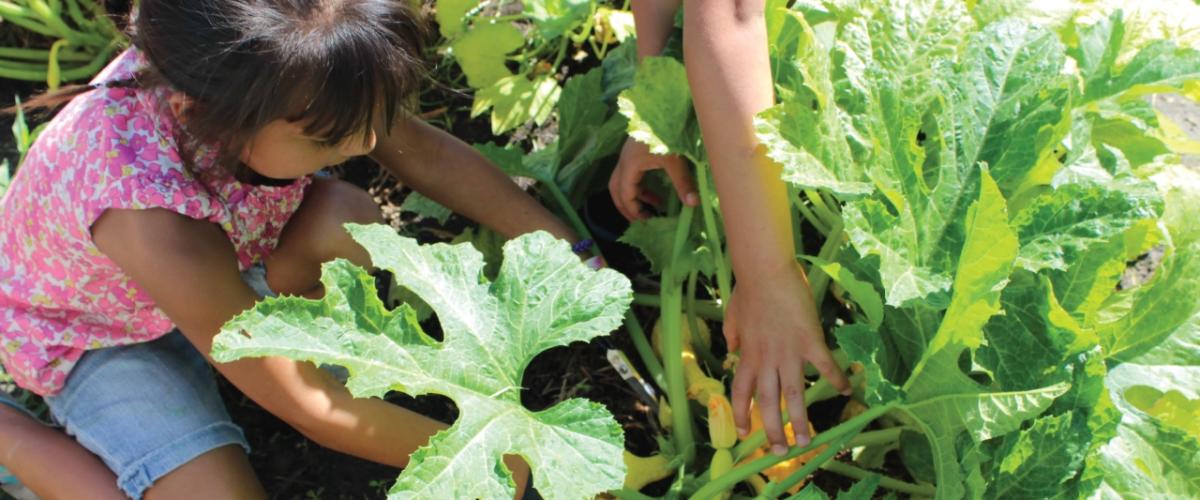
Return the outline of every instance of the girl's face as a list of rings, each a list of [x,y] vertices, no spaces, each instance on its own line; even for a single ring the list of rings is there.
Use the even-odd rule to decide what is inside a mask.
[[[257,173],[266,177],[278,179],[292,179],[311,174],[325,167],[342,163],[351,157],[369,154],[376,145],[376,135],[370,127],[362,133],[350,136],[335,144],[329,144],[325,138],[305,135],[303,122],[279,119],[269,123],[253,137],[243,150],[240,159]]]

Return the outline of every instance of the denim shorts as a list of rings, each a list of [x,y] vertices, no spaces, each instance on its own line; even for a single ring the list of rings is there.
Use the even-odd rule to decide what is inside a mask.
[[[117,476],[118,486],[130,497],[138,500],[153,483],[175,469],[205,453],[227,445],[239,445],[249,453],[249,447],[240,428],[233,424],[218,393],[212,369],[203,357],[179,331],[175,331],[151,342],[88,351],[71,371],[61,392],[45,399],[54,419],[81,444],[99,457]]]

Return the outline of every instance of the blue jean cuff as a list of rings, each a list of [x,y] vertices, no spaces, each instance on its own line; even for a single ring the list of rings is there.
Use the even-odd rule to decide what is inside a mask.
[[[117,479],[118,485],[130,498],[141,499],[147,489],[164,476],[201,455],[227,445],[240,445],[248,455],[250,450],[241,429],[232,423],[222,422],[213,424],[180,437],[143,457],[139,461],[122,468],[126,471]]]

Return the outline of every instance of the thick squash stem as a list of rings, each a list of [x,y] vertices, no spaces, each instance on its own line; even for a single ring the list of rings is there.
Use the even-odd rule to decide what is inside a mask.
[[[695,455],[695,448],[690,411],[687,399],[685,372],[683,363],[682,300],[683,270],[678,268],[679,256],[683,254],[694,211],[692,207],[682,207],[673,245],[672,258],[663,271],[661,292],[662,302],[662,335],[663,339],[662,352],[667,385],[666,390],[669,402],[672,408],[672,436],[678,455],[683,457],[683,464],[691,464]]]

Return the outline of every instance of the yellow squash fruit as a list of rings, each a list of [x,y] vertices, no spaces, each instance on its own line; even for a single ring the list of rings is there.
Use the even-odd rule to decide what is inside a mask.
[[[637,456],[626,450],[623,457],[627,470],[624,487],[633,491],[637,491],[651,483],[670,476],[676,471],[668,466],[668,460],[658,454],[647,457]]]
[[[717,449],[712,458],[710,465],[710,480],[714,480],[720,477],[730,470],[733,464],[731,451],[726,448],[721,449]]]
[[[723,393],[709,394],[707,405],[708,411],[708,426],[711,444],[718,450],[730,448],[736,444],[737,435],[730,403]]]
[[[710,480],[714,480],[720,477],[732,469],[732,455],[729,449],[726,448],[722,449],[717,449],[712,458],[710,464]],[[723,500],[731,497],[731,491],[724,491],[718,498]]]
[[[697,335],[692,335],[690,322],[686,314],[681,314],[680,322],[681,326],[682,342],[684,352],[692,352],[692,342],[694,338],[703,346],[706,348],[711,348],[711,333],[706,323],[702,319],[697,319]],[[656,322],[651,333],[651,342],[655,351],[661,356],[663,351],[662,346],[662,318],[660,317]]]
[[[826,449],[826,445],[822,445],[799,456],[781,462],[763,471],[768,480],[775,481],[781,481],[802,467]],[[765,455],[770,444],[766,443],[744,458],[738,465],[747,463]],[[790,445],[795,446],[794,434],[790,423],[785,425],[785,431]],[[806,481],[801,481],[787,491],[794,494],[804,485]],[[810,436],[815,436],[815,431],[810,424]]]
[[[661,427],[666,430],[670,430],[673,425],[673,417],[672,410],[665,396],[659,396],[659,401],[658,420]]]
[[[681,355],[687,389],[687,398],[702,402],[706,402],[709,394],[722,394],[726,391],[724,384],[706,375],[700,367],[693,352],[685,351]]]

